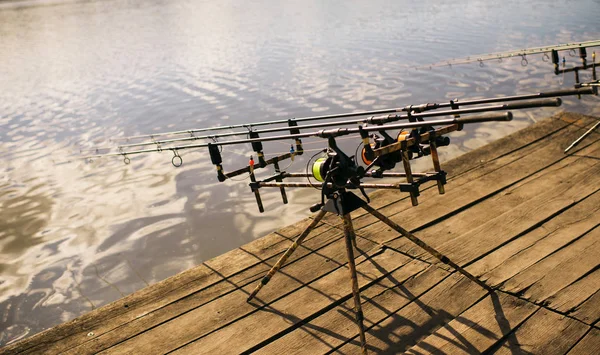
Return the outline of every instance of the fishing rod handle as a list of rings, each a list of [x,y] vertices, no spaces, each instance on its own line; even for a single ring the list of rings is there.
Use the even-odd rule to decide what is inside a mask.
[[[495,121],[511,121],[513,117],[512,112],[507,112],[503,113],[496,113],[483,115],[473,116],[466,116],[456,118],[456,122],[460,124],[471,123],[475,123]]]
[[[504,109],[508,110],[519,109],[535,108],[542,107],[556,107],[561,106],[562,102],[561,98],[553,98],[551,99],[541,99],[532,101],[515,103],[509,103],[504,105]]]
[[[544,93],[544,92],[539,93],[539,97],[542,98],[550,97],[563,96],[581,95],[594,94],[593,88],[583,88],[579,89],[575,88],[577,89],[566,89],[553,91]]]

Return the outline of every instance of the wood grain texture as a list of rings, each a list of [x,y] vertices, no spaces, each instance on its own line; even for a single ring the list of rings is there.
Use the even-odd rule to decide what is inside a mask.
[[[257,354],[272,354],[276,353],[297,354],[305,354],[324,353],[341,346],[345,343],[358,336],[357,328],[350,321],[353,317],[352,311],[354,302],[348,301],[282,337],[277,339],[258,350]],[[399,310],[412,302],[449,275],[447,271],[431,266],[423,272],[401,283],[396,271],[385,279],[364,291],[361,295],[363,302],[362,308],[365,315],[365,327],[369,329],[389,317],[393,317]],[[373,350],[373,344],[369,344],[369,348]]]
[[[545,309],[541,308],[530,318],[503,341],[495,345],[490,354],[536,354],[553,355],[564,354],[576,344],[583,336],[590,327],[576,320],[566,317]]]
[[[346,269],[340,269],[304,287],[291,295],[271,304],[267,308],[260,310],[252,317],[242,319],[228,327],[218,330],[179,349],[175,353],[209,354],[224,353],[239,353],[244,351],[275,333],[278,333],[312,315],[320,312],[337,300],[344,298],[349,299],[351,292],[350,284]],[[372,258],[357,265],[359,285],[362,287],[372,281],[385,276],[390,272],[408,263],[405,274],[401,280],[408,278],[426,268],[427,264],[410,259],[387,248],[384,252]]]
[[[510,210],[514,206],[510,203],[523,203],[529,195],[526,190],[531,186],[536,186],[535,181],[540,175],[551,178],[551,171],[567,171],[573,174],[574,170],[566,167],[573,163],[573,157],[566,157],[562,154],[561,145],[567,144],[573,135],[578,135],[582,128],[570,126],[557,134],[553,141],[539,142],[523,149],[532,151],[527,153],[518,151],[500,158],[489,163],[480,169],[473,170],[462,176],[469,183],[462,185],[454,186],[454,181],[448,183],[447,192],[444,196],[430,196],[417,207],[405,210],[402,204],[395,204],[380,210],[387,216],[407,229],[414,230],[424,223],[428,223],[443,218],[450,219],[418,234],[424,241],[435,246],[448,241],[458,235],[467,226],[476,227],[488,220],[490,213],[495,216]],[[390,241],[389,234],[383,233],[391,230],[382,223],[370,223],[361,228],[362,221],[356,221],[357,231],[364,237],[379,243]],[[487,208],[480,207],[480,203],[495,198],[505,198],[507,203],[497,203],[492,211]],[[395,247],[413,254],[412,245],[403,238],[395,238],[400,240]],[[597,165],[597,160],[575,156],[577,166]],[[510,191],[528,184],[527,188],[521,188],[522,194],[510,196]],[[594,144],[580,147],[586,151],[594,151],[598,148]],[[562,182],[564,188],[568,188],[570,183],[576,181],[567,179]],[[452,233],[455,226],[460,226],[460,232]],[[459,218],[451,219],[455,214],[460,214]],[[483,209],[486,213],[479,213]],[[550,187],[545,186],[544,191]]]
[[[255,284],[248,284],[224,296],[203,304],[199,307],[183,312],[177,317],[150,329],[143,327],[137,336],[120,343],[113,348],[106,349],[108,352],[131,353],[139,352],[150,353],[160,353],[172,350],[180,345],[217,330],[225,325],[242,319],[257,311],[257,306],[246,302],[246,298],[254,288]],[[343,266],[346,262],[346,253],[343,241],[339,241],[324,248],[318,253],[313,253],[302,259],[281,269],[257,297],[257,301],[259,305],[267,304],[291,293],[295,294],[298,289],[335,271],[344,272]],[[357,243],[360,249],[373,249],[373,243],[357,237]]]
[[[479,302],[407,351],[407,354],[475,354],[485,352],[510,333],[536,311],[539,307],[503,293],[495,293],[488,296]]]
[[[597,290],[592,296],[580,305],[575,308],[570,315],[578,319],[587,324],[593,324],[598,327],[598,323],[600,320],[600,292],[600,288],[596,283],[595,287]]]
[[[520,272],[516,275],[508,280],[502,285],[502,289],[512,293],[517,293],[535,302],[540,302],[567,286],[574,282],[598,266],[599,261],[598,256],[600,252],[600,228],[596,228],[574,242]]]
[[[600,210],[600,192],[597,192],[544,224],[513,241],[494,251],[467,268],[471,272],[485,280],[492,285],[498,285],[522,270],[532,265],[582,236],[599,225],[598,214]]]
[[[568,352],[568,355],[581,355],[600,354],[600,329],[595,328],[591,328],[589,332]]]
[[[64,353],[79,354],[91,354],[107,348],[116,343],[124,341],[151,328],[169,321],[219,298],[224,297],[234,291],[259,281],[262,277],[279,258],[280,252],[278,254],[252,266],[217,283],[212,284],[206,287],[174,301],[164,306],[145,313],[128,322],[102,334],[98,334],[92,340],[70,349]],[[301,268],[317,259],[331,258],[327,261],[333,267],[344,263],[343,252],[339,245],[342,235],[333,229],[321,233],[319,238],[311,238],[304,242],[290,258],[282,271],[291,270]],[[375,245],[371,242],[359,239],[363,248],[369,248]],[[296,261],[301,262],[300,266],[293,266]],[[330,268],[324,268],[323,272],[327,272]],[[330,245],[336,242],[336,246]],[[307,256],[308,260],[302,260]],[[285,246],[290,244],[286,241]]]
[[[368,330],[367,335],[368,348],[374,353],[380,354],[385,353],[401,353],[448,322],[470,307],[485,296],[486,292],[476,284],[459,274],[454,274],[450,277],[445,279],[425,294],[384,319]],[[354,338],[353,341],[346,344],[340,348],[335,350],[335,353],[348,354],[361,354],[360,343]]]

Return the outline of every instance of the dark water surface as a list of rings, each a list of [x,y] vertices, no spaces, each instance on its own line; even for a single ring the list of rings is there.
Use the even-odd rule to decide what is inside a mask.
[[[259,214],[245,181],[218,183],[205,151],[183,151],[184,166],[176,169],[170,165],[171,152],[134,157],[127,167],[117,158],[88,163],[75,159],[82,148],[105,144],[110,137],[246,122],[391,107],[446,99],[528,93],[571,86],[573,77],[555,77],[540,56],[530,58],[528,66],[522,67],[519,60],[417,71],[412,66],[473,54],[600,38],[600,2],[596,0],[560,1],[343,1],[241,1],[161,0],[50,1],[0,2],[0,346],[65,321],[198,264],[308,215],[307,207],[320,199],[315,190],[289,191],[290,205],[281,205],[278,191],[264,191],[265,214]],[[471,126],[443,150],[442,160],[468,151],[558,111],[541,109],[518,114],[512,123]],[[579,101],[570,98],[561,109],[600,115],[599,98],[589,97]],[[224,149],[225,168],[235,169],[247,161],[249,146]],[[270,144],[266,153],[286,152],[288,144]],[[299,158],[288,170],[301,171],[304,165]],[[567,56],[570,65],[576,58]]]

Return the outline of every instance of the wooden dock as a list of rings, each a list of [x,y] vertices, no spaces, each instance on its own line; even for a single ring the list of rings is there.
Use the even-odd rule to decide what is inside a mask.
[[[493,295],[451,270],[361,209],[353,213],[359,251],[356,259],[370,353],[449,354],[469,353],[600,354],[600,133],[594,132],[566,156],[562,151],[598,119],[574,114],[563,114],[544,121],[444,164],[449,177],[445,195],[439,196],[434,183],[421,193],[419,207],[412,207],[406,194],[387,190],[374,193],[371,205],[495,288]],[[245,303],[250,291],[309,221],[301,221],[62,325],[1,349],[0,353],[21,354],[39,353],[56,354],[120,353],[143,354],[221,354],[251,352],[268,354],[319,353],[360,354],[360,346],[354,316],[341,219],[330,214],[295,252],[286,265],[259,294],[255,304]]]

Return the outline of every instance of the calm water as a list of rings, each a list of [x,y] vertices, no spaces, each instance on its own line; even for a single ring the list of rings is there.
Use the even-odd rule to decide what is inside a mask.
[[[317,191],[289,191],[291,204],[281,205],[278,191],[264,191],[266,213],[259,214],[245,182],[218,183],[205,151],[183,152],[184,166],[172,168],[168,152],[135,157],[127,167],[118,158],[90,163],[75,159],[83,148],[106,144],[110,137],[180,129],[389,107],[454,98],[528,93],[568,86],[574,79],[555,77],[540,57],[531,57],[528,67],[521,67],[519,60],[418,71],[408,68],[449,58],[510,49],[600,38],[600,2],[591,0],[565,1],[364,1],[232,1],[194,0],[50,1],[0,2],[0,263],[0,345],[51,327],[225,252],[308,215],[307,207],[320,199]],[[471,127],[443,151],[445,160],[523,127],[557,110],[544,109],[518,115],[512,123]],[[562,109],[600,115],[597,97],[567,101]],[[246,162],[249,147],[224,150],[225,167],[233,169]],[[290,146],[271,144],[266,152],[284,152]],[[301,172],[304,164],[298,160],[288,170]]]

